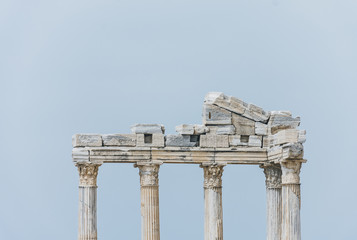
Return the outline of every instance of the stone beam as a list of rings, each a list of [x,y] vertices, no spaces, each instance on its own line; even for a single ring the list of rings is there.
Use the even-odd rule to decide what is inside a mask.
[[[207,148],[203,149],[198,147],[194,148],[167,147],[163,148],[141,148],[111,147],[86,147],[84,148],[74,148],[72,153],[74,162],[90,162],[113,163],[136,163],[142,161],[147,161],[156,160],[161,161],[164,163],[200,164],[205,163],[223,162],[229,164],[248,164],[257,165],[268,161],[267,150],[263,148]]]

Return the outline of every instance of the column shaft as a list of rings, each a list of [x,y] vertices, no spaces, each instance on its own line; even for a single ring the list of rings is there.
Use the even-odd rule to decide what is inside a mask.
[[[281,163],[282,169],[282,212],[282,240],[301,240],[301,234],[300,211],[300,207],[301,203],[300,198],[300,180],[299,175],[301,166],[301,162],[285,162]]]
[[[81,187],[80,185],[79,190],[79,229],[78,240],[88,240],[97,239],[97,223],[96,205],[97,198],[96,200],[97,188],[95,187]]]
[[[97,240],[97,191],[96,180],[100,164],[82,163],[77,165],[79,172],[80,177],[79,194],[79,211],[78,234],[78,240]]]
[[[134,166],[139,168],[141,188],[141,240],[160,240],[160,233],[159,210],[159,192],[158,177],[159,167],[162,162],[151,162],[147,163],[139,163]]]
[[[281,240],[281,228],[282,218],[281,191],[281,169],[279,165],[275,164],[268,164],[261,167],[264,168],[264,172],[266,177],[266,189],[267,211],[267,225],[266,240]]]
[[[209,164],[207,165],[201,165],[204,171],[204,189],[205,211],[204,240],[223,240],[223,219],[222,196],[222,178],[221,180],[224,165]]]

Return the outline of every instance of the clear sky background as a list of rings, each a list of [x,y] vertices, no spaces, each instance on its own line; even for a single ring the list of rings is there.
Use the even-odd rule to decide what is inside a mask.
[[[302,167],[302,240],[357,240],[357,159],[356,155],[357,83],[357,1],[353,0],[204,0],[96,0],[27,1],[1,0],[0,5],[0,146],[1,153],[0,239],[23,240],[75,240],[77,235],[78,191],[78,173],[71,160],[71,136],[76,133],[128,133],[133,123],[163,123],[169,133],[174,133],[174,126],[184,123],[201,123],[201,112],[204,95],[210,91],[221,91],[262,107],[266,110],[291,110],[294,116],[301,116],[301,129],[306,129],[305,157],[309,161]],[[203,239],[203,171],[196,165],[163,165],[160,172],[161,240]],[[138,171],[130,164],[108,164],[101,166],[98,178],[98,227],[99,239],[108,240],[121,239],[125,240],[140,239],[140,191]],[[224,240],[249,239],[265,239],[265,178],[258,166],[226,166],[223,178]]]

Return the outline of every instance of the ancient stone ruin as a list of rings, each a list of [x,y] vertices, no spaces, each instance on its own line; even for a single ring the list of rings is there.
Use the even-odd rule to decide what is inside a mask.
[[[137,124],[131,127],[132,134],[75,134],[72,139],[73,147],[73,160],[78,168],[80,180],[79,185],[79,228],[78,239],[82,240],[97,239],[97,233],[96,180],[99,166],[105,163],[133,163],[139,170],[141,190],[142,240],[160,240],[159,207],[159,193],[158,176],[160,164],[198,164],[204,170],[204,179],[203,183],[204,191],[205,217],[204,240],[223,240],[222,191],[222,177],[223,169],[231,164],[248,164],[260,166],[264,171],[266,178],[267,210],[267,240],[301,240],[300,221],[300,172],[301,164],[307,161],[303,159],[303,144],[306,140],[305,131],[296,129],[300,123],[300,117],[293,117],[289,111],[275,111],[267,112],[255,105],[246,103],[234,97],[229,97],[221,93],[213,92],[206,95],[203,107],[203,124],[183,124],[176,127],[177,135],[164,135],[165,131],[164,126],[157,124]]]

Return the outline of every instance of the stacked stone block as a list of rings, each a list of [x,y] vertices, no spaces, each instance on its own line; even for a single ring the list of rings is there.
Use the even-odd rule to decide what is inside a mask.
[[[211,92],[206,95],[204,100],[202,118],[204,124],[182,124],[176,127],[177,134],[172,134],[164,135],[165,129],[163,125],[157,124],[136,124],[131,127],[132,134],[77,134],[73,136],[73,146],[76,147],[141,147],[151,147],[160,148],[169,147],[192,148],[242,148],[249,147],[269,149],[269,154],[272,155],[278,151],[280,155],[285,147],[294,145],[294,148],[302,148],[302,144],[306,139],[306,131],[296,129],[300,124],[300,117],[292,117],[291,113],[287,111],[278,111],[266,112],[261,108],[253,104],[249,104],[237,98],[228,96],[218,92]]]

